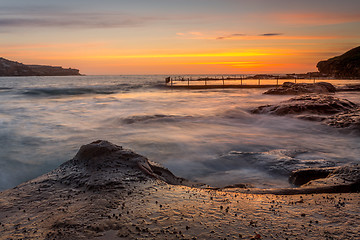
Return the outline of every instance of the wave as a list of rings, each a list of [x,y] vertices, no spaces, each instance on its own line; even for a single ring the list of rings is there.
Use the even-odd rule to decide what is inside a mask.
[[[230,119],[235,119],[240,120],[252,122],[253,120],[254,122],[255,116],[251,114],[243,109],[238,107],[234,107],[236,108],[229,109],[224,111],[220,113],[220,116],[223,117]]]
[[[0,87],[0,93],[4,93],[9,92],[14,88],[4,87]]]
[[[247,168],[254,169],[258,169],[273,174],[287,176],[294,170],[317,167],[315,168],[333,167],[337,163],[331,160],[326,160],[310,153],[304,150],[292,150],[279,149],[265,152],[241,152],[233,151],[221,156],[216,160],[202,163],[208,168],[218,171],[228,171],[230,170]]]
[[[74,95],[93,94],[112,94],[115,92],[113,91],[107,90],[102,90],[87,88],[80,88],[64,89],[58,88],[60,89],[48,88],[43,88],[39,89],[33,89],[23,92],[24,95],[43,96],[53,96],[70,95]]]
[[[97,94],[114,94],[120,92],[128,92],[132,90],[141,88],[144,86],[143,85],[121,84],[117,85],[111,86],[102,86],[86,87],[64,88],[38,88],[28,89],[22,92],[22,94],[26,95],[35,96],[63,96],[74,95]]]
[[[155,114],[153,115],[138,115],[132,116],[125,118],[121,119],[121,122],[127,124],[133,124],[143,122],[169,122],[176,121],[177,118],[184,118],[183,116],[173,115]]]

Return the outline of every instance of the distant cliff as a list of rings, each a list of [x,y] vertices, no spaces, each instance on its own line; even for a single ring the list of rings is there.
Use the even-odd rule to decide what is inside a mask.
[[[79,70],[70,68],[66,69],[61,67],[55,66],[56,67],[51,66],[37,65],[27,65],[17,62],[8,60],[1,57],[0,58],[0,76],[61,76],[80,75]]]
[[[332,76],[339,78],[360,78],[360,46],[355,48],[354,48],[342,55],[337,57],[331,58],[325,61],[320,61],[317,65],[317,67],[320,73]]]

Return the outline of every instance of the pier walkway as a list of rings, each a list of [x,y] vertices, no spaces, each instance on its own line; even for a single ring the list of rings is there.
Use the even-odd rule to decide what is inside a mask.
[[[228,77],[221,76],[217,77],[202,77],[198,78],[188,77],[169,77],[165,78],[165,86],[167,87],[179,89],[204,89],[227,88],[266,88],[275,87],[281,85],[285,82],[295,82],[293,83],[305,82],[309,83],[310,82],[315,83],[317,79],[301,79],[295,78],[291,79],[277,78],[264,78],[242,77],[232,76]]]

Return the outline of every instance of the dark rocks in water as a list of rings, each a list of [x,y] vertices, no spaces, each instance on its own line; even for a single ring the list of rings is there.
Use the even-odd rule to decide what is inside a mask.
[[[317,67],[320,73],[333,76],[339,78],[360,78],[360,46],[355,48],[354,48],[340,56],[335,57],[329,59],[325,61],[320,61],[317,65]]]
[[[347,111],[352,111],[358,108],[358,105],[348,100],[344,99],[340,99],[333,96],[327,95],[301,95],[279,103],[275,105],[270,105],[260,106],[250,111],[253,113],[266,113],[278,115],[280,116],[292,114],[298,114],[307,113],[319,115],[328,115],[346,112]]]
[[[313,180],[314,180],[322,178],[326,178],[331,172],[335,170],[335,168],[311,168],[309,169],[305,169],[297,170],[292,172],[289,178],[289,182],[292,184],[296,186],[300,186],[305,184]]]
[[[335,93],[336,89],[332,84],[326,82],[310,83],[300,83],[284,82],[282,86],[270,89],[267,91],[263,93],[265,94],[280,95],[298,95],[312,93],[319,93],[323,94],[330,93]]]
[[[360,106],[346,99],[341,99],[327,95],[301,95],[275,105],[269,105],[261,106],[251,110],[252,113],[259,114],[272,114],[282,116],[287,115],[291,115],[297,118],[306,120],[322,122],[330,126],[338,128],[343,128],[360,131]]]
[[[347,85],[339,87],[335,90],[338,92],[347,92],[360,91],[360,84],[347,84]]]
[[[360,189],[360,165],[349,165],[333,168],[326,168],[306,169],[294,171],[289,178],[290,183],[305,188],[317,189],[321,192],[321,189],[328,189],[328,191],[332,190],[334,192],[358,192]]]
[[[229,185],[222,188],[222,189],[235,188],[243,188],[245,189],[249,188],[253,188],[254,187],[250,184],[246,183],[239,183],[237,184]]]
[[[352,129],[360,131],[360,108],[355,109],[355,110],[337,114],[332,116],[330,116],[323,121],[328,125],[339,128],[345,128]]]
[[[22,63],[17,62],[8,60],[0,57],[0,76],[60,76],[81,75],[78,69],[76,69],[68,68],[68,69],[57,66],[32,65],[26,65]]]

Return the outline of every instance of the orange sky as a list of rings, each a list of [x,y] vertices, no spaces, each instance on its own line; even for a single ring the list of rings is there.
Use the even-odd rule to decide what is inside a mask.
[[[46,64],[77,68],[84,74],[198,74],[217,73],[221,74],[232,73],[284,73],[316,71],[316,62],[340,54],[359,45],[360,41],[360,2],[352,0],[335,1],[331,0],[307,1],[297,3],[281,0],[268,1],[262,0],[245,1],[225,0],[200,0],[186,1],[168,0],[100,1],[90,0],[64,1],[56,3],[40,0],[30,3],[24,0],[1,2],[0,15],[0,56],[29,64]]]

